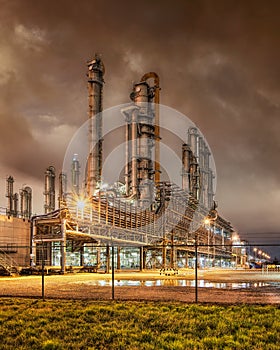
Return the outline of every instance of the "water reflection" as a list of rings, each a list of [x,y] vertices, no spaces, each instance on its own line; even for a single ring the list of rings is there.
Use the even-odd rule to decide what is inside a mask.
[[[156,280],[115,280],[114,282],[115,286],[142,286],[149,287],[172,286],[195,287],[195,280],[187,280],[161,279]],[[241,289],[256,288],[270,286],[270,283],[264,282],[213,282],[201,279],[203,280],[198,280],[198,287],[208,288],[229,289]],[[89,285],[98,286],[112,286],[112,280],[107,279],[105,280],[95,280],[83,282]]]

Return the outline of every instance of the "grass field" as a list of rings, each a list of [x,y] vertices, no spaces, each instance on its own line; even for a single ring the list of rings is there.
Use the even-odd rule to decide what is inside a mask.
[[[120,302],[56,300],[21,299],[1,298],[0,303],[0,349],[43,349],[47,350],[56,349],[172,349],[258,349],[263,350],[280,349],[280,306],[244,305],[207,305],[159,302]]]

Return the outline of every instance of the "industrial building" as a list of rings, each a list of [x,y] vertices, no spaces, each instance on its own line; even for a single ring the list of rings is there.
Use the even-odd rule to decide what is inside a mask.
[[[104,66],[98,55],[87,64],[88,104],[88,139],[80,141],[88,144],[88,154],[85,175],[81,170],[78,154],[74,153],[70,165],[70,175],[63,172],[59,173],[58,181],[59,185],[58,204],[56,206],[56,170],[51,166],[45,171],[44,214],[31,217],[31,188],[22,189],[20,215],[18,215],[17,198],[10,187],[13,181],[9,177],[7,195],[9,205],[6,216],[14,218],[14,224],[19,220],[30,226],[30,236],[26,235],[26,243],[31,241],[30,248],[23,263],[34,266],[46,265],[59,269],[63,274],[69,269],[81,267],[89,271],[96,271],[100,269],[110,270],[112,255],[117,269],[146,269],[150,268],[173,269],[193,267],[197,255],[200,267],[218,266],[223,267],[230,266],[232,259],[232,239],[233,229],[230,223],[219,215],[214,198],[214,188],[213,183],[215,175],[210,163],[211,153],[207,144],[199,130],[195,126],[185,130],[186,138],[182,141],[180,149],[181,164],[178,170],[181,177],[181,187],[171,181],[161,179],[162,169],[160,162],[161,142],[160,114],[159,103],[160,93],[159,76],[153,72],[145,74],[133,87],[130,97],[132,102],[121,110],[125,123],[125,166],[123,178],[117,183],[104,186],[102,177],[103,157],[103,131],[102,108]],[[2,236],[0,231],[1,250],[3,249]]]
[[[6,195],[8,202],[7,208],[0,213],[0,273],[5,273],[10,274],[17,270],[18,267],[30,266],[30,247],[31,243],[30,230],[30,221],[32,210],[32,189],[28,186],[24,186],[19,193],[14,193],[14,178],[10,175],[6,181]]]

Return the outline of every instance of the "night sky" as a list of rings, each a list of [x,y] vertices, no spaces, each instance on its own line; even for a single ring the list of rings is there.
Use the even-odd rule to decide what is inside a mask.
[[[87,118],[86,62],[97,53],[101,54],[105,65],[104,108],[128,102],[132,83],[139,80],[145,72],[156,71],[161,79],[161,103],[177,110],[189,117],[202,131],[212,150],[217,170],[217,191],[216,196],[219,212],[229,220],[242,237],[258,243],[279,243],[280,177],[280,116],[279,112],[280,94],[280,1],[205,0],[143,1],[47,0],[0,0],[0,181],[0,206],[6,206],[5,189],[5,180],[8,174],[14,176],[16,192],[24,184],[30,185],[34,192],[34,210],[39,214],[43,209],[43,182],[45,167],[53,165],[60,171],[66,147],[73,134]]]

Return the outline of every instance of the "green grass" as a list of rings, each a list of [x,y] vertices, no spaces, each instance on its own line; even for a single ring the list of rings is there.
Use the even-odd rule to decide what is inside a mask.
[[[223,349],[257,349],[261,350],[280,349],[280,306],[244,305],[232,305],[226,306],[154,302],[108,302],[53,300],[21,299],[1,298],[0,303],[0,349],[42,349],[47,350],[58,349],[146,349]]]

